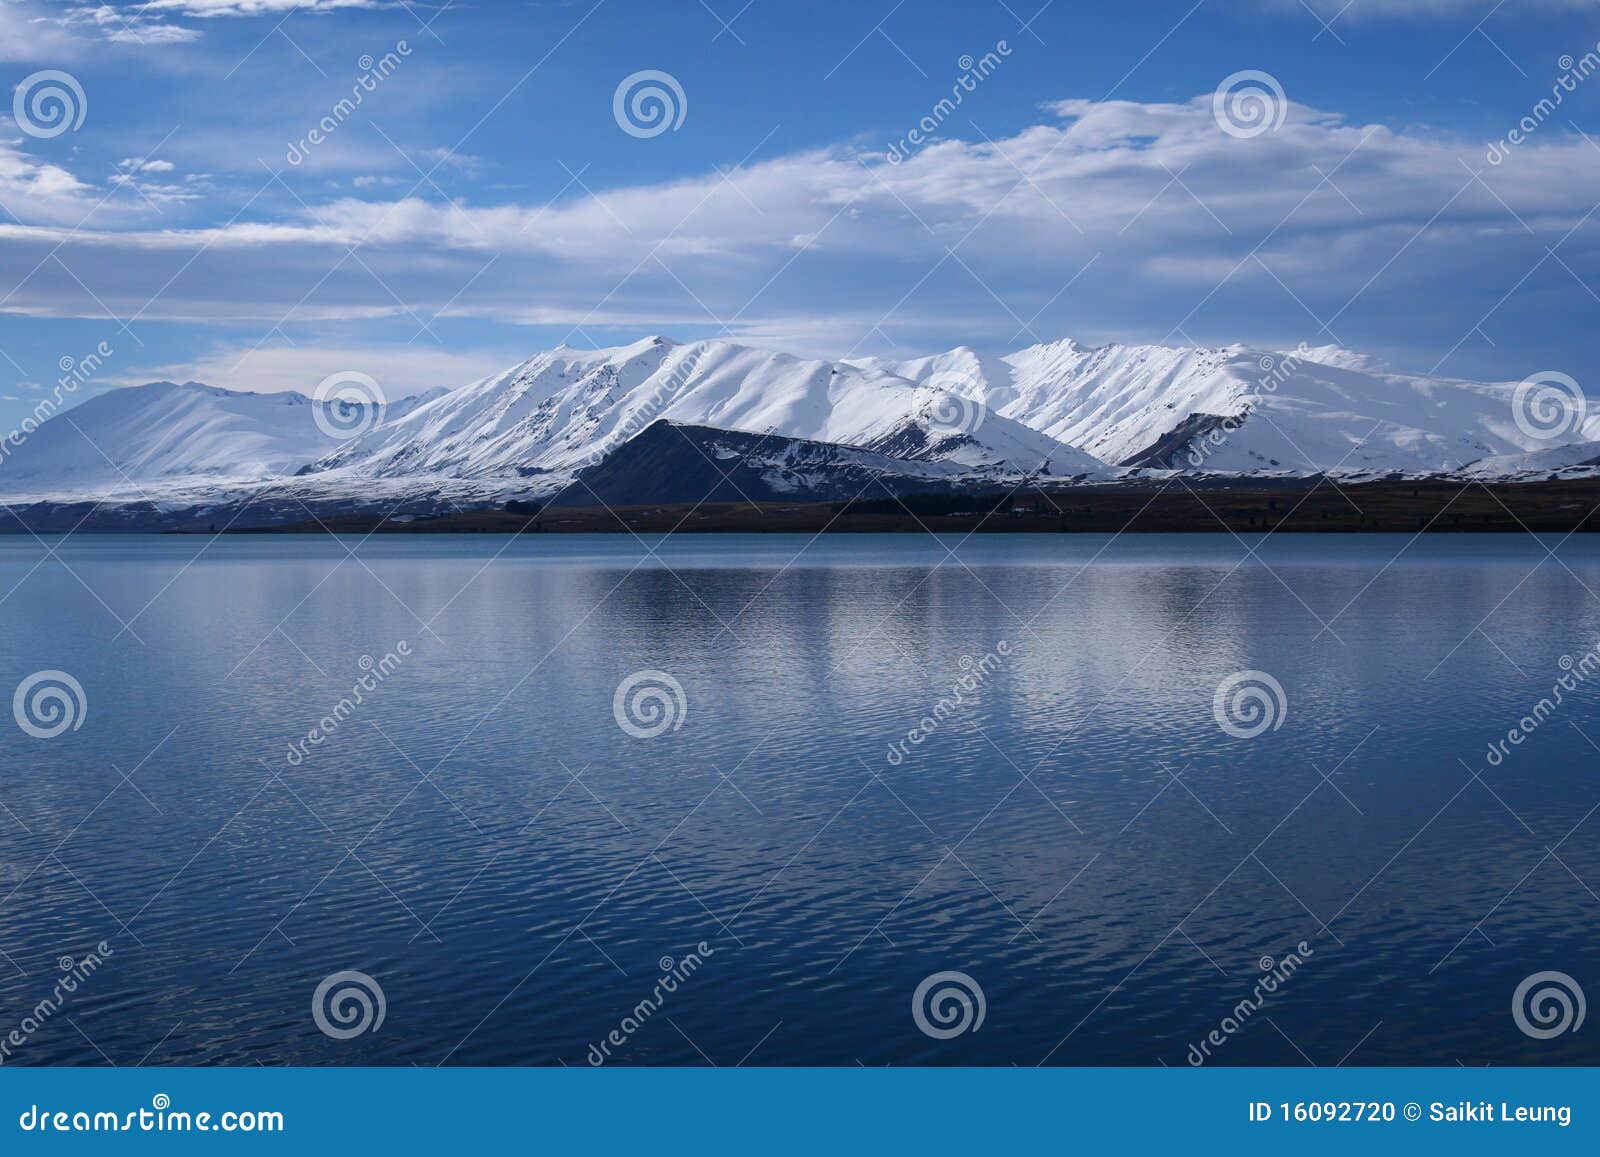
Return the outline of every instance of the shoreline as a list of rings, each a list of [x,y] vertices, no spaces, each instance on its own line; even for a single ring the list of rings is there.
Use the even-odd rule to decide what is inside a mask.
[[[848,534],[853,533],[1133,533],[1456,534],[1517,532],[1572,533],[1600,530],[1600,478],[1528,482],[1457,480],[1382,481],[1337,485],[1323,477],[1258,483],[1221,484],[1216,480],[1175,480],[1157,484],[1035,486],[977,494],[930,493],[820,502],[737,501],[540,507],[530,502],[441,511],[436,497],[387,504],[263,495],[237,503],[162,510],[151,503],[45,502],[0,508],[0,534],[129,533],[211,534],[736,533]]]
[[[1600,530],[1600,478],[1562,482],[1504,483],[1381,482],[1337,487],[1325,481],[1296,486],[1226,489],[1076,487],[980,497],[936,495],[793,504],[761,502],[552,507],[532,516],[489,509],[395,520],[380,514],[350,513],[269,526],[237,528],[228,533],[703,533],[1090,533],[1293,533],[1297,534],[1575,532]]]

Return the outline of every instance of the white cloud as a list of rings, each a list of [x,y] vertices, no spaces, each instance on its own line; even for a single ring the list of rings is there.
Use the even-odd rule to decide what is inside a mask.
[[[377,0],[140,0],[132,7],[157,12],[170,12],[198,18],[243,17],[279,14],[293,10],[301,10],[310,12],[349,9],[375,9],[394,6]]]
[[[121,45],[153,46],[188,43],[201,38],[198,31],[166,22],[146,11],[144,4],[125,9],[109,4],[87,4],[68,9],[55,18],[62,27],[91,29],[104,40]]]
[[[444,147],[436,147],[423,150],[417,156],[426,165],[425,172],[437,168],[453,168],[469,174],[476,174],[483,166],[483,158]]]
[[[101,39],[121,46],[156,46],[191,43],[204,37],[200,28],[173,22],[174,17],[203,21],[221,18],[273,17],[299,11],[310,13],[394,7],[390,0],[124,0],[120,3],[103,2],[79,3],[32,18],[31,42],[25,50],[14,46],[15,59],[34,59],[45,53],[39,38],[52,34],[66,41],[61,29],[81,28],[91,30]],[[0,36],[0,59],[6,59],[6,36]],[[5,31],[5,18],[0,15],[0,34]],[[0,0],[0,8],[8,4],[15,0]]]
[[[77,40],[49,19],[44,9],[32,3],[12,3],[0,0],[0,61],[64,60],[75,56],[80,46]]]
[[[328,345],[277,345],[220,347],[191,361],[139,367],[109,381],[113,385],[136,385],[158,380],[195,381],[222,388],[263,392],[296,391],[309,394],[326,376],[355,369],[376,378],[388,398],[399,398],[440,386],[455,387],[504,369],[526,356],[524,352],[497,354],[485,352],[467,354],[443,350],[424,340],[410,345],[386,346]]]
[[[182,182],[165,179],[176,167],[170,162],[160,160],[142,161],[136,158],[128,158],[118,163],[116,170],[108,179],[109,185],[128,194],[128,198],[117,206],[118,211],[142,208],[160,212],[162,205],[202,201],[207,186],[204,181],[196,181],[186,176]]]
[[[1581,277],[1600,276],[1591,196],[1600,183],[1600,151],[1552,125],[1498,168],[1486,164],[1484,146],[1421,130],[1359,124],[1296,104],[1277,133],[1239,140],[1218,130],[1208,94],[1183,103],[1060,101],[1051,119],[998,142],[943,141],[898,165],[849,149],[806,152],[695,179],[601,191],[549,207],[343,197],[281,219],[187,230],[0,228],[0,308],[46,315],[101,316],[101,307],[51,264],[29,273],[52,248],[114,311],[147,319],[277,322],[398,317],[421,330],[438,313],[564,327],[721,328],[842,352],[891,339],[909,345],[993,335],[996,344],[1135,328],[1148,339],[1317,337],[1321,317],[1337,337],[1361,345],[1350,313],[1413,332],[1425,347],[1444,353],[1540,261],[1563,282],[1574,311],[1591,303],[1545,251],[1576,226],[1560,257]]]
[[[102,185],[92,184],[63,166],[33,157],[26,149],[32,142],[20,135],[12,139],[0,139],[0,219],[11,218],[24,228],[64,229],[63,237],[72,231],[111,228],[158,216],[161,204],[199,201],[208,185],[203,175],[176,183],[172,176],[176,167],[169,161],[125,158],[117,163]],[[20,134],[21,130],[8,118],[0,117],[0,124]]]
[[[115,44],[149,46],[192,43],[202,37],[198,31],[181,26],[154,22],[141,22],[122,25],[106,25],[101,28],[102,34],[107,41]]]
[[[20,142],[0,140],[0,205],[5,213],[16,216],[24,222],[48,225],[77,224],[94,208],[93,190],[64,168],[34,159],[19,149]]]
[[[1495,5],[1492,0],[1262,0],[1268,8],[1305,13],[1307,7],[1325,20],[1353,18],[1469,16],[1475,20],[1490,14]],[[1600,0],[1522,0],[1517,5],[1505,5],[1505,14],[1513,17],[1526,7],[1550,11],[1580,11],[1600,9]]]

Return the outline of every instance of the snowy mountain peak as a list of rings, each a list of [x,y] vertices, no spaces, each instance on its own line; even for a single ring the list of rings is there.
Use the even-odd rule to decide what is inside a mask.
[[[253,393],[188,382],[161,381],[106,391],[52,417],[12,446],[0,462],[0,490],[9,495],[128,494],[147,498],[151,485],[170,483],[232,485],[295,473],[340,445],[340,430],[351,425],[350,403],[320,403],[298,392]],[[398,417],[442,394],[443,390],[412,398],[398,399],[385,407],[376,422]]]
[[[632,438],[660,417],[683,424],[873,449],[906,459],[951,461],[972,469],[1082,473],[1100,469],[1101,463],[1013,420],[959,403],[955,392],[936,384],[914,382],[878,366],[826,362],[714,339],[684,344],[647,339],[609,350],[554,350],[449,394],[339,450],[318,464],[323,470],[352,470],[387,478],[426,471],[459,477],[556,475],[578,469]]]
[[[833,363],[717,339],[680,343],[655,335],[609,349],[555,348],[461,388],[393,401],[364,434],[346,441],[351,422],[328,422],[325,404],[295,393],[258,394],[167,382],[106,392],[52,418],[0,457],[0,491],[12,496],[73,494],[92,497],[146,491],[150,486],[241,487],[290,476],[315,476],[307,485],[359,493],[381,478],[397,486],[472,483],[550,493],[660,421],[748,437],[700,440],[700,445],[759,447],[762,439],[855,449],[904,463],[933,464],[971,478],[1102,475],[1108,464],[1220,473],[1443,473],[1488,459],[1491,472],[1587,467],[1587,449],[1540,456],[1600,434],[1600,416],[1544,438],[1512,412],[1517,387],[1396,372],[1377,360],[1334,345],[1275,353],[1247,347],[1088,346],[1067,338],[998,356],[964,345],[914,359],[857,358]],[[808,449],[808,470],[834,453]]]
[[[1332,367],[1376,374],[1388,374],[1396,371],[1386,361],[1376,356],[1355,351],[1339,345],[1331,344],[1315,347],[1303,347],[1293,354],[1301,359]],[[1284,356],[1289,356],[1289,351],[1285,351]]]
[[[1224,473],[1296,473],[1381,471],[1444,472],[1488,456],[1548,448],[1520,429],[1512,414],[1512,387],[1398,373],[1378,360],[1333,345],[1276,353],[1236,344],[1220,347],[1117,345],[1090,347],[1068,340],[1037,345],[986,363],[964,383],[963,392],[988,398],[999,413],[1112,464],[1159,465]],[[898,363],[897,370],[916,380],[945,368],[937,359]]]
[[[1071,337],[1065,337],[1052,342],[1042,343],[1027,348],[1030,350],[1069,356],[1091,353],[1097,348],[1106,348],[1100,347],[1086,346]],[[1029,351],[1017,351],[1020,353]]]

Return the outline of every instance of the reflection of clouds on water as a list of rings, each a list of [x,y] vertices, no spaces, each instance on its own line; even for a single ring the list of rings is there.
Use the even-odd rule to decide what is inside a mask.
[[[995,536],[961,544],[956,561],[928,537],[794,539],[680,535],[659,547],[674,574],[624,536],[370,540],[355,562],[332,540],[222,539],[196,561],[197,542],[68,544],[69,561],[126,618],[141,609],[136,643],[73,583],[26,581],[0,649],[21,672],[50,661],[95,691],[89,725],[53,744],[0,734],[0,798],[33,832],[7,829],[0,941],[24,968],[115,929],[61,866],[33,866],[114,787],[117,794],[60,849],[61,860],[149,945],[104,979],[93,1037],[114,1056],[138,1056],[182,1019],[160,1054],[165,1061],[433,1063],[484,1020],[454,1061],[569,1064],[611,1023],[634,978],[704,939],[718,948],[719,983],[675,998],[673,1017],[712,1057],[741,1056],[781,1019],[760,1055],[773,1062],[918,1062],[937,1044],[977,1061],[1035,1063],[1083,1019],[1053,1063],[1171,1063],[1238,998],[1235,978],[1303,939],[1317,948],[1318,980],[1287,995],[1284,1014],[1339,1055],[1361,1035],[1326,1010],[1363,1004],[1375,955],[1420,979],[1361,1052],[1367,1061],[1487,1055],[1474,1009],[1505,1025],[1505,998],[1533,966],[1498,955],[1537,941],[1573,976],[1594,956],[1581,937],[1592,897],[1539,872],[1470,939],[1430,972],[1513,883],[1479,862],[1519,877],[1543,850],[1480,788],[1470,788],[1393,864],[1384,865],[1461,787],[1489,735],[1502,734],[1559,657],[1600,634],[1576,580],[1529,545],[1426,540],[1386,569],[1401,541],[1274,539],[1261,549],[1272,574],[1226,537],[1118,540],[1100,538]],[[1540,837],[1558,841],[1584,809],[1586,744],[1571,728],[1548,727],[1490,780]],[[334,1046],[305,1028],[305,996],[337,965],[380,977],[394,1024]],[[356,656],[382,653],[403,637],[415,652],[302,768],[261,768],[347,689]],[[979,979],[989,1008],[982,1031],[935,1043],[908,1022],[905,998],[925,976],[952,967]],[[1212,695],[1226,675],[1254,669],[1280,678],[1292,707],[1281,728],[1244,743],[1218,733]],[[642,669],[671,673],[690,705],[684,726],[641,743],[618,728],[612,702],[620,681]],[[897,767],[882,757],[1000,639],[1010,648],[1000,664]],[[693,1052],[674,1032],[630,1040],[629,1060],[678,1064]],[[494,1016],[482,976],[521,976],[546,953],[539,986],[517,991]],[[1284,1062],[1271,1033],[1231,1039],[1230,1061]],[[37,546],[0,543],[0,586],[9,587],[36,561]],[[39,1060],[82,1060],[71,1031],[31,1042]],[[1600,587],[1600,550],[1574,539],[1561,556]],[[425,1032],[391,1031],[419,1005],[433,1010]],[[1576,839],[1562,853],[1586,879],[1596,868]],[[0,1006],[27,996],[0,967]],[[1590,1049],[1584,1033],[1544,1047]]]

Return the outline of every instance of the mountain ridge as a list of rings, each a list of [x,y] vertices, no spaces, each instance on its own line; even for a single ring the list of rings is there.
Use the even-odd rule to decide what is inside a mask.
[[[194,383],[159,382],[101,393],[10,440],[0,468],[0,497],[201,499],[265,488],[340,492],[556,493],[662,419],[676,426],[776,438],[820,468],[849,456],[795,446],[846,447],[880,457],[879,471],[919,477],[906,463],[933,464],[972,483],[1024,477],[1119,479],[1133,468],[1225,476],[1466,476],[1528,475],[1558,461],[1567,472],[1591,469],[1593,455],[1552,451],[1600,437],[1600,423],[1585,406],[1556,438],[1542,438],[1516,416],[1517,386],[1404,373],[1375,358],[1336,346],[1265,352],[1244,346],[1085,345],[1068,338],[996,356],[964,346],[912,359],[856,358],[832,362],[719,340],[682,343],[653,335],[607,350],[558,347],[466,385],[396,400],[353,426],[365,431],[348,440],[316,420],[321,403],[297,391],[261,394]]]

